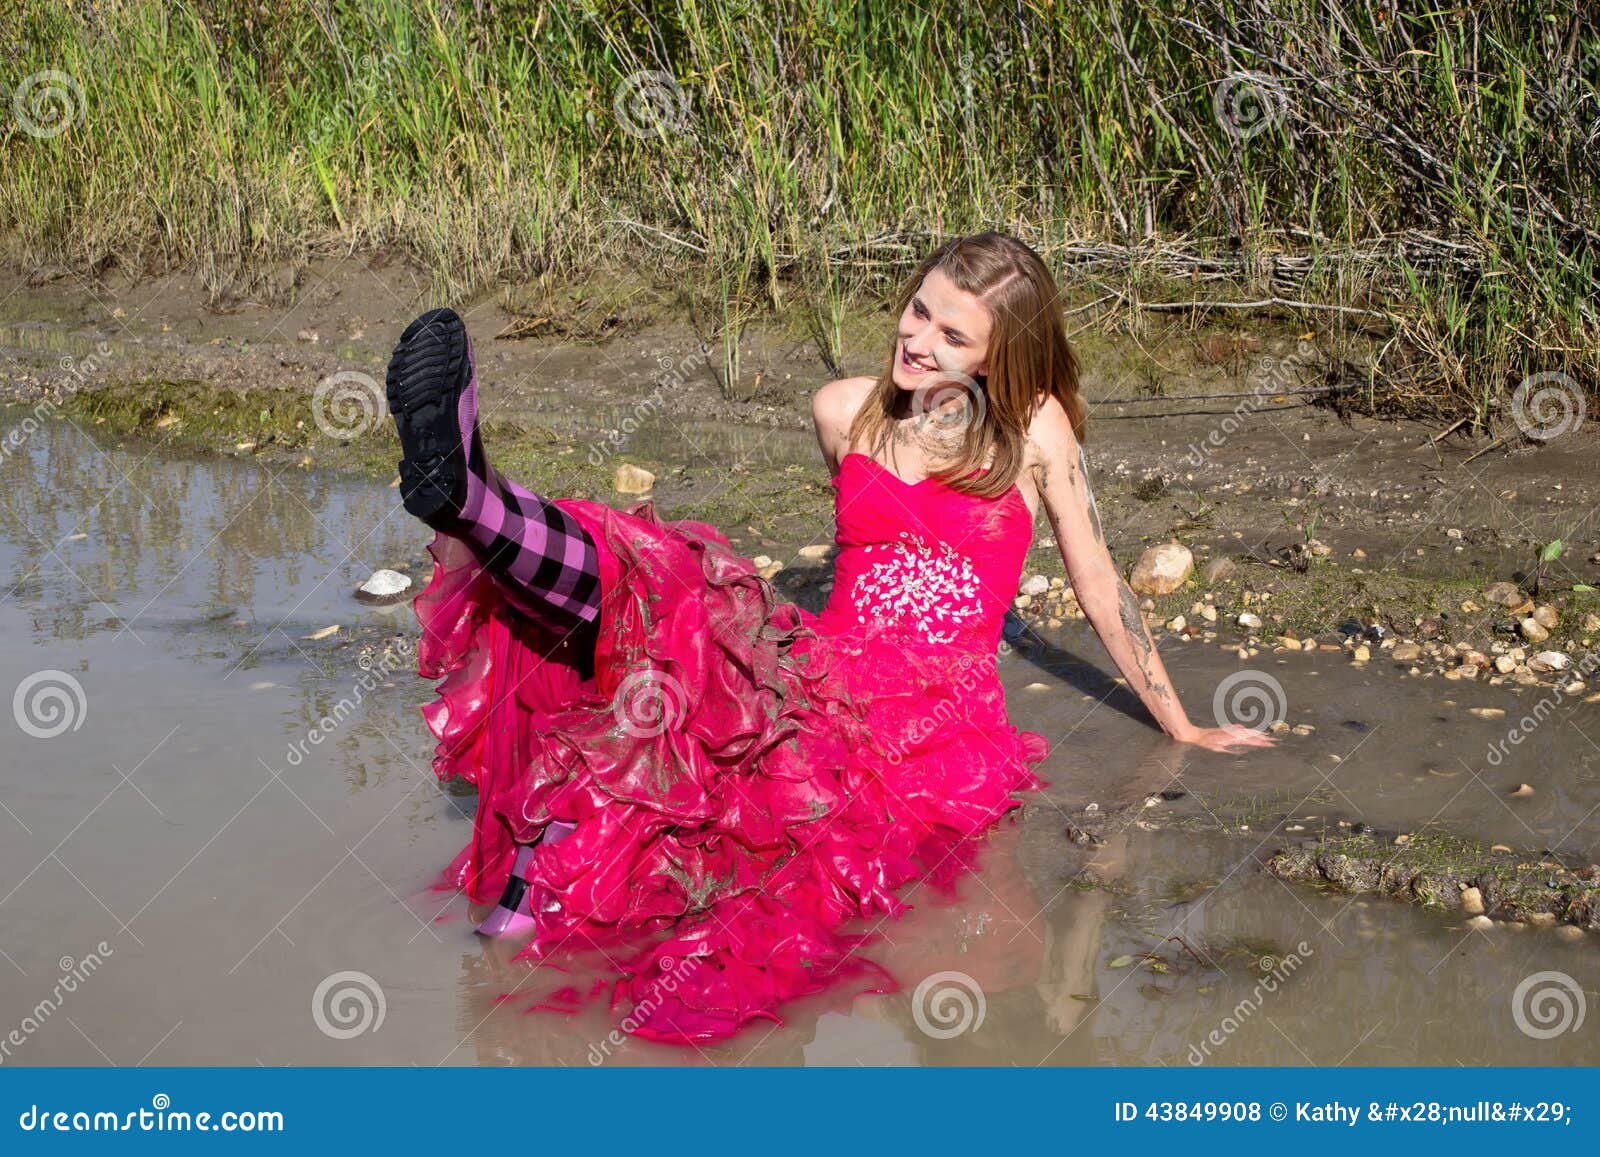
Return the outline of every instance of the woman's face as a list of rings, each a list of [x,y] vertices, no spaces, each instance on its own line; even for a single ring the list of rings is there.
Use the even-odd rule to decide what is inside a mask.
[[[954,375],[975,378],[986,375],[988,346],[993,321],[987,306],[978,297],[960,290],[942,270],[935,269],[926,276],[899,319],[893,380],[902,390],[914,390],[950,380]]]

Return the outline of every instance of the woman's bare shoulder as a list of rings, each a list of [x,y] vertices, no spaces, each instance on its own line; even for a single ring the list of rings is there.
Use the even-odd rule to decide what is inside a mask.
[[[837,379],[827,382],[816,390],[812,402],[813,415],[820,421],[825,420],[834,424],[850,422],[879,379],[871,376],[857,376]]]
[[[852,424],[861,406],[877,383],[877,379],[872,377],[854,377],[833,380],[818,388],[812,399],[812,414],[819,443],[831,468],[837,468],[838,462],[848,450]]]
[[[1025,440],[1025,462],[1030,466],[1058,462],[1069,456],[1075,460],[1078,448],[1070,417],[1059,399],[1053,394],[1042,394],[1036,401],[1029,423]]]

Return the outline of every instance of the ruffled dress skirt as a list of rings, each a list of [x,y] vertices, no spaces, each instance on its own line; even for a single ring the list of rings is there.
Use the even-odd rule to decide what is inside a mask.
[[[684,1042],[723,1039],[757,1017],[779,1022],[783,1003],[856,978],[863,990],[886,991],[896,983],[862,954],[876,924],[906,908],[896,891],[914,878],[949,887],[971,867],[985,831],[1019,802],[1012,793],[1044,786],[1031,768],[1048,754],[1043,736],[1010,725],[993,653],[932,646],[877,622],[843,628],[785,601],[708,523],[660,520],[649,501],[624,511],[584,499],[560,499],[598,545],[603,595],[593,676],[580,676],[554,630],[515,610],[462,540],[439,533],[429,548],[436,566],[430,583],[413,602],[421,627],[419,672],[439,684],[423,714],[438,743],[432,766],[441,780],[459,777],[477,788],[475,831],[438,881],[478,903],[494,903],[505,886],[518,843],[534,842],[553,818],[576,825],[570,837],[536,848],[528,873],[540,922],[536,935],[517,956],[537,960],[563,950],[598,950],[612,969],[611,1003],[626,1029],[648,1039]]]

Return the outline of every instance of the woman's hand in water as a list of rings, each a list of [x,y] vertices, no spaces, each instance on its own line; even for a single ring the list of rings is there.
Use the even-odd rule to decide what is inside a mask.
[[[1219,752],[1232,753],[1241,748],[1275,746],[1277,737],[1240,724],[1227,724],[1218,728],[1206,728],[1194,727],[1172,737],[1181,742],[1189,743]]]

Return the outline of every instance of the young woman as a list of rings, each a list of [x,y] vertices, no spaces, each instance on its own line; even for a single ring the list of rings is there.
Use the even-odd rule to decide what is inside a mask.
[[[1036,253],[1012,236],[988,232],[943,244],[906,281],[891,351],[881,376],[832,381],[815,394],[812,417],[836,490],[836,583],[820,615],[784,602],[713,526],[660,520],[649,501],[622,512],[597,502],[539,497],[492,469],[477,433],[477,381],[465,326],[449,309],[423,314],[402,335],[388,373],[388,398],[402,442],[401,487],[406,508],[435,530],[433,579],[414,604],[423,628],[420,672],[442,682],[424,714],[437,739],[436,774],[466,778],[479,790],[473,837],[442,879],[478,903],[501,899],[479,931],[529,940],[518,956],[538,959],[562,947],[599,946],[622,972],[614,997],[628,1030],[661,1041],[718,1039],[798,996],[875,969],[858,951],[860,919],[901,914],[900,887],[915,878],[952,883],[1018,791],[1044,786],[1031,769],[1048,754],[1043,737],[1010,724],[995,661],[1003,617],[1016,592],[1038,509],[1046,511],[1079,602],[1130,687],[1173,739],[1221,751],[1273,742],[1245,727],[1199,728],[1185,716],[1134,597],[1107,551],[1081,448],[1086,420],[1055,282]]]

